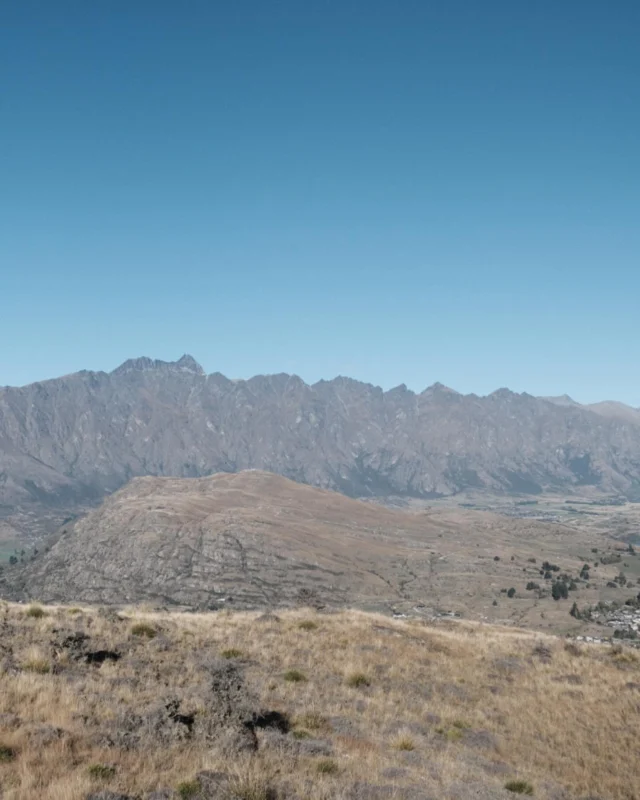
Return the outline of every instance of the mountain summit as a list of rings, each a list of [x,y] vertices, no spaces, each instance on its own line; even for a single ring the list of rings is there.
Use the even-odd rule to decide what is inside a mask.
[[[141,357],[129,359],[111,372],[111,375],[116,375],[125,374],[131,372],[140,372],[150,370],[162,371],[181,370],[199,375],[204,375],[205,373],[202,367],[191,355],[185,354],[177,362],[167,362],[160,360],[147,357]]]

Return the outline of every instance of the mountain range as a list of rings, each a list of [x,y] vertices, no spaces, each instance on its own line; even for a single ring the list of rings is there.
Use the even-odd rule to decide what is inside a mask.
[[[280,374],[233,381],[218,373],[207,375],[191,355],[172,362],[140,358],[127,361],[110,373],[86,371],[21,387],[0,388],[0,523],[24,533],[56,527],[63,519],[95,504],[136,476],[198,477],[253,468],[274,472],[299,482],[336,490],[354,497],[434,497],[472,490],[496,493],[595,492],[640,498],[640,410],[613,402],[583,407],[569,398],[541,398],[500,389],[487,396],[463,395],[438,383],[417,394],[402,385],[388,391],[344,377],[308,385],[296,375]]]

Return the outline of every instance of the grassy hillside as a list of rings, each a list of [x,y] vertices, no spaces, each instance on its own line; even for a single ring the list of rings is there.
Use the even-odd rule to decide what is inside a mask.
[[[4,604],[0,609],[0,783],[3,800],[83,800],[87,798],[238,798],[248,800],[274,798],[484,800],[530,795],[549,800],[587,798],[640,799],[640,653],[619,647],[585,646],[530,632],[466,623],[411,623],[353,611],[327,615],[304,611],[269,614],[173,614],[30,607]]]

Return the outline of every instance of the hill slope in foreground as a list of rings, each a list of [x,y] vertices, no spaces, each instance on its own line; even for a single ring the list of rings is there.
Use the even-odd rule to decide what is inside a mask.
[[[18,572],[4,576],[12,587],[0,589],[0,594],[13,599],[121,605],[144,602],[194,609],[247,608],[307,605],[401,612],[455,611],[493,621],[507,621],[564,632],[580,624],[568,615],[572,600],[587,606],[609,597],[625,600],[616,584],[606,588],[623,565],[593,567],[588,582],[579,573],[595,546],[601,554],[608,544],[602,536],[531,520],[517,520],[476,512],[443,510],[412,513],[389,509],[297,483],[269,473],[250,471],[198,479],[139,478],[106,500],[101,507],[67,528],[48,552],[44,552]],[[570,600],[555,602],[551,596],[551,574],[545,582],[539,570],[546,559],[575,580]],[[629,556],[629,579],[640,558]],[[529,581],[538,584],[535,591],[525,589]],[[505,596],[514,587],[515,597]]]
[[[321,614],[308,610],[270,614],[103,613],[89,609],[2,607],[0,722],[0,782],[4,800],[269,800],[379,800],[507,800],[518,792],[546,800],[638,800],[640,796],[640,656],[620,647],[580,646],[541,634],[465,623],[408,623],[360,612]]]

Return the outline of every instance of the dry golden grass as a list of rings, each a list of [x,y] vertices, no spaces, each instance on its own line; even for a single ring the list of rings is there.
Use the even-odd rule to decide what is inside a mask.
[[[544,799],[595,797],[617,800],[640,800],[640,661],[638,652],[619,647],[590,646],[566,648],[563,640],[524,631],[461,623],[431,626],[352,611],[322,616],[308,610],[282,613],[279,620],[262,621],[254,613],[174,614],[131,612],[121,622],[89,610],[71,614],[64,608],[47,607],[46,617],[25,617],[22,607],[0,608],[0,753],[0,784],[3,800],[83,800],[89,792],[105,788],[143,798],[156,788],[188,786],[202,769],[230,772],[236,798],[267,797],[269,785],[281,788],[285,797],[304,799],[351,798],[354,785],[394,786],[398,796],[444,800],[511,797],[504,784],[532,786],[535,797]],[[292,756],[272,748],[259,730],[260,747],[254,755],[229,758],[213,746],[193,741],[126,749],[105,745],[93,734],[124,709],[143,711],[169,686],[188,705],[201,659],[226,652],[241,652],[247,687],[255,694],[260,708],[287,714],[292,726],[291,741],[322,740],[331,746],[332,756]],[[124,657],[98,667],[76,662],[50,648],[54,630],[84,631],[103,646],[118,648]],[[45,724],[65,732],[45,743],[34,734]],[[136,625],[149,626],[158,634],[152,639],[132,633]],[[40,659],[50,664],[50,672],[27,667]],[[286,681],[288,672],[305,675],[305,681]]]

